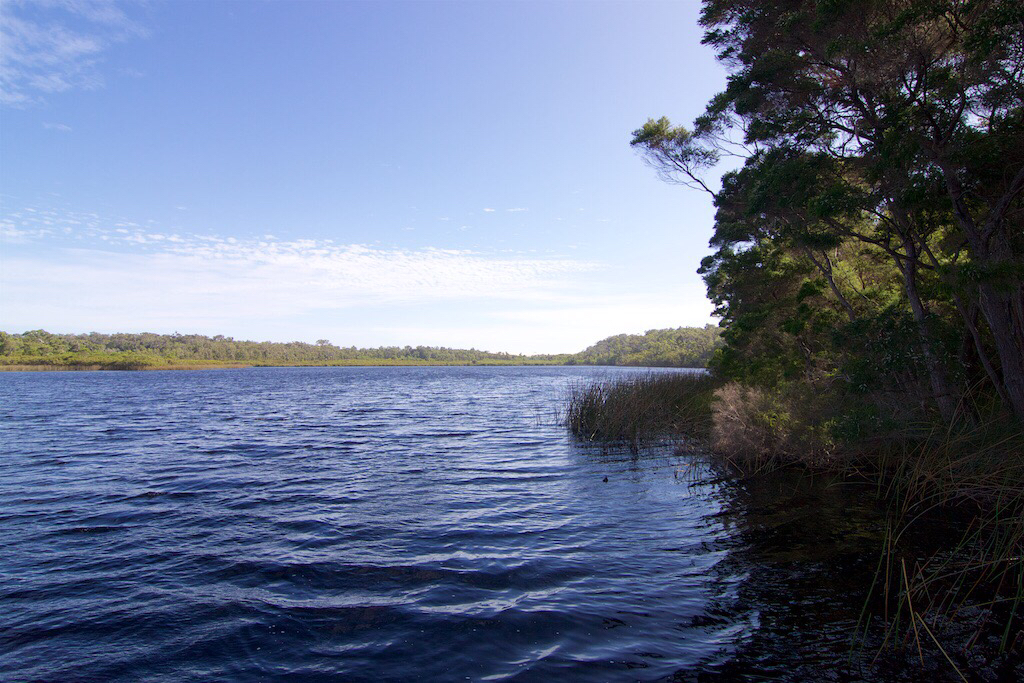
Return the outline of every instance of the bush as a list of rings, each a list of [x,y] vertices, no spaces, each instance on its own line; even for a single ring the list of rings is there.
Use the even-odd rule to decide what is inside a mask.
[[[803,385],[789,384],[772,390],[750,387],[734,382],[716,389],[711,409],[712,413],[711,446],[714,451],[741,465],[760,464],[770,462],[800,462],[808,464],[822,464],[832,458],[838,450],[832,435],[835,420],[830,402],[820,394],[814,394]]]

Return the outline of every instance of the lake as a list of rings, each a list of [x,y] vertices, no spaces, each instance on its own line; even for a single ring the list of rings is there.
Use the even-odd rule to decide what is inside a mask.
[[[0,373],[0,601],[0,677],[4,680],[147,681],[273,680],[420,681],[501,681],[731,680],[738,668],[792,680],[840,659],[861,604],[849,599],[867,591],[860,574],[871,571],[880,523],[870,504],[852,505],[844,492],[786,481],[772,494],[715,476],[702,454],[667,445],[634,452],[576,444],[556,417],[571,383],[639,371],[634,369],[566,367],[381,367],[373,368],[263,368],[205,371]],[[798,663],[784,661],[803,647]]]

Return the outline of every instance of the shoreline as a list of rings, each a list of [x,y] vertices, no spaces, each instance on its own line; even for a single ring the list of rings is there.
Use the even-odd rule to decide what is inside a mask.
[[[701,368],[674,366],[608,365],[604,366],[581,363],[570,363],[543,360],[533,361],[509,361],[493,360],[471,361],[433,361],[387,360],[374,360],[328,361],[322,362],[279,362],[213,361],[198,361],[162,364],[134,363],[127,361],[112,361],[108,363],[0,364],[0,372],[68,372],[91,371],[157,371],[164,370],[187,371],[219,369],[240,369],[258,367],[472,367],[476,366],[497,367],[526,367],[537,366],[560,367],[619,367],[694,370],[706,370]]]
[[[386,360],[370,361],[354,360],[349,361],[307,362],[261,362],[205,361],[159,364],[136,364],[114,361],[107,364],[90,363],[78,364],[18,364],[0,365],[0,372],[66,372],[89,371],[143,371],[176,370],[238,369],[258,367],[360,367],[427,366],[436,367],[459,366],[465,367],[478,366],[560,366],[568,364],[548,361],[521,362],[483,361],[468,362],[448,361],[434,361]]]

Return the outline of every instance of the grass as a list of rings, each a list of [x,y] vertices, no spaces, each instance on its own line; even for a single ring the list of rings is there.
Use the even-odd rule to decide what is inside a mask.
[[[1024,657],[1024,434],[1018,426],[996,417],[961,429],[934,429],[920,437],[885,444],[869,467],[868,475],[878,484],[880,496],[889,503],[890,518],[874,584],[887,616],[886,643],[909,646],[920,658],[925,650],[938,651],[960,679],[970,662],[972,651],[984,650],[992,660]],[[905,540],[938,520],[940,532],[946,534],[935,549],[923,553],[907,546]],[[952,516],[954,523],[941,523]]]
[[[648,442],[669,436],[684,435],[693,438],[706,439],[710,431],[711,401],[715,384],[709,375],[702,373],[680,373],[639,374],[596,382],[581,382],[570,387],[564,418],[566,425],[577,438],[584,441],[624,443],[635,449]]]

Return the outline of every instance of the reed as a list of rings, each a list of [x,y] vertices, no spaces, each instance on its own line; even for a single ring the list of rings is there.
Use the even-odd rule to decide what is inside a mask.
[[[920,658],[922,651],[938,652],[958,677],[982,664],[996,676],[1011,674],[1012,662],[1024,656],[1024,435],[1018,426],[997,418],[975,423],[968,428],[929,430],[925,435],[887,443],[871,466],[870,476],[877,482],[880,495],[889,502],[890,518],[875,580],[875,591],[887,615],[885,644],[909,647]],[[936,540],[935,547],[923,552],[906,541],[940,518],[955,517],[954,523],[939,523],[943,533],[959,528],[960,532]]]
[[[635,449],[646,443],[672,436],[684,435],[691,438],[706,439],[710,432],[711,418],[711,403],[716,383],[707,373],[647,373],[593,382],[581,382],[571,386],[565,404],[564,421],[574,436],[583,441],[623,443]]]

